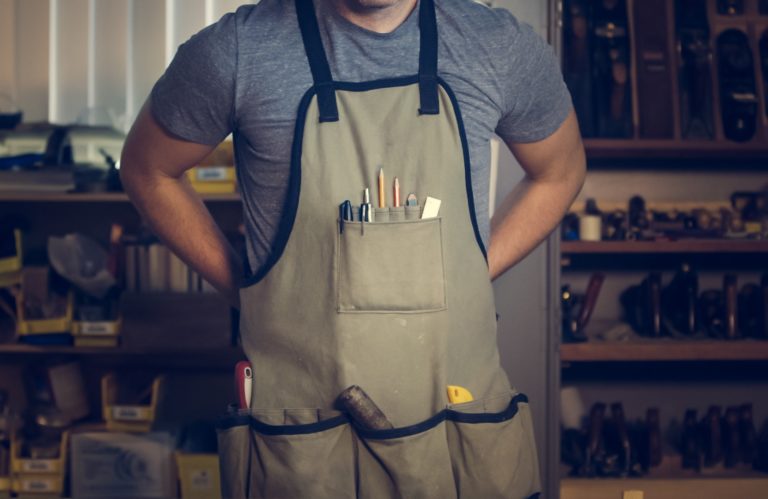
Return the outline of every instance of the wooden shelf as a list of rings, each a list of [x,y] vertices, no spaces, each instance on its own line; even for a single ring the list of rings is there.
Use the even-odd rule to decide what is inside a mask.
[[[125,193],[110,192],[94,193],[39,192],[30,192],[0,191],[0,202],[116,202],[120,203],[129,201]],[[207,202],[233,202],[240,201],[240,197],[238,193],[228,193],[224,194],[202,194],[202,198]]]
[[[560,346],[561,362],[602,362],[653,361],[768,361],[768,341],[764,341],[749,339],[728,341],[724,340],[680,340],[664,338],[662,339],[642,339],[627,341],[590,341],[582,343],[565,343]]]
[[[232,330],[229,306],[216,294],[188,294],[158,293],[145,295],[129,294],[123,297],[122,307],[124,320],[120,346],[111,348],[62,346],[41,346],[7,341],[13,338],[6,330],[4,337],[5,343],[0,343],[0,355],[11,354],[59,354],[129,356],[136,360],[148,356],[183,359],[187,361],[219,359],[223,362],[231,362],[243,357],[241,349],[232,345]]]
[[[726,160],[763,159],[768,155],[768,143],[756,141],[741,143],[722,141],[681,140],[617,139],[589,138],[584,140],[587,157],[591,159],[661,158],[674,159],[699,159],[708,161],[713,159]]]
[[[679,240],[647,241],[565,241],[561,243],[561,254],[636,254],[659,253],[730,253],[734,254],[755,253],[768,253],[768,241],[764,240],[706,239],[683,239]]]
[[[621,499],[625,491],[635,490],[643,491],[645,499],[719,499],[754,498],[765,497],[765,493],[768,488],[768,475],[764,474],[760,476],[751,476],[728,478],[667,478],[661,479],[649,478],[627,479],[582,479],[570,478],[561,480],[560,484],[561,494],[561,499]]]
[[[725,468],[722,463],[709,468],[703,468],[699,471],[681,468],[681,459],[679,455],[665,454],[659,466],[651,468],[646,476],[627,478],[576,478],[567,475],[569,467],[561,463],[561,499],[621,499],[624,491],[635,490],[644,491],[646,499],[728,499],[762,497],[768,485],[768,474],[753,470],[751,466],[739,463],[735,468]],[[762,490],[760,494],[755,495],[755,490]]]

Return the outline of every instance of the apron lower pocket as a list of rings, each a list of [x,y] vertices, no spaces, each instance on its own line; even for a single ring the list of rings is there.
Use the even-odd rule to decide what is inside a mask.
[[[497,412],[498,399],[494,399],[457,405],[449,411],[447,431],[455,483],[459,497],[471,497],[518,499],[530,498],[540,491],[538,463],[530,412],[525,395],[517,394],[501,411]]]
[[[319,498],[354,498],[356,494],[356,469],[353,432],[345,417],[337,417],[312,423],[273,425],[249,417],[250,421],[247,425],[234,427],[227,430],[219,430],[222,482],[230,482],[222,486],[223,497],[227,499],[294,498],[306,497]],[[308,419],[313,414],[317,415],[317,409],[285,410],[285,421]],[[275,411],[269,411],[270,417],[275,418]],[[253,411],[254,416],[258,419],[258,411]],[[249,455],[250,459],[242,459],[243,455]],[[235,428],[239,433],[228,433]]]
[[[537,459],[530,414],[525,396],[520,394],[511,398],[507,395],[455,406],[413,426],[388,430],[367,430],[353,427],[344,415],[329,417],[315,409],[254,411],[249,415],[233,416],[218,425],[223,498],[227,499],[256,498],[426,498],[492,498],[521,499],[533,496],[540,490]]]
[[[432,420],[419,425],[394,430],[376,431],[357,430],[360,443],[358,462],[360,478],[358,497],[362,499],[377,498],[433,498],[450,499],[456,496],[446,436],[446,424],[443,418],[438,418],[435,426]]]
[[[220,421],[217,430],[218,449],[220,469],[222,499],[238,499],[247,497],[249,483],[252,453],[250,422],[250,417],[246,415],[229,416]]]

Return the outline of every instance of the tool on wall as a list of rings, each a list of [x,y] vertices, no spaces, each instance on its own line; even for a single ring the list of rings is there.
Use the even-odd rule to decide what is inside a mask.
[[[603,273],[594,273],[590,278],[586,291],[583,296],[574,295],[569,285],[564,285],[561,291],[563,327],[563,342],[582,342],[588,339],[584,332],[596,305],[605,276]]]
[[[631,137],[633,133],[630,75],[629,26],[625,0],[601,0],[594,5],[594,43],[592,72],[594,85],[593,92],[596,109],[596,117],[597,137]]]
[[[631,286],[620,295],[620,300],[624,309],[625,320],[640,334],[652,337],[661,337],[664,333],[661,317],[661,274],[657,272],[651,272],[640,285]]]
[[[729,29],[718,35],[717,42],[718,77],[719,78],[721,115],[724,131],[726,138],[738,142],[745,142],[751,140],[756,133],[757,121],[757,109],[758,103],[756,91],[753,54],[747,36],[743,31],[736,29]]]
[[[667,6],[667,0],[642,0],[633,3],[634,49],[636,72],[638,107],[638,133],[641,138],[673,138],[675,122],[673,118],[673,84],[672,71],[673,65],[670,59],[668,26],[670,22]]]
[[[712,104],[713,92],[711,67],[712,53],[710,45],[710,33],[706,9],[706,3],[699,0],[678,0],[676,4],[676,21],[677,43],[680,60],[679,79],[682,138],[691,138],[714,139],[714,128]]]
[[[697,418],[697,411],[694,409],[687,409],[684,418],[680,449],[682,457],[682,469],[692,469],[699,472],[701,468],[701,441],[699,433],[699,426]]]
[[[698,292],[698,276],[687,262],[684,262],[669,284],[662,291],[661,299],[662,305],[662,317],[664,329],[674,335],[690,336],[696,334],[698,326],[697,308]]]
[[[762,83],[766,99],[764,113],[768,117],[768,30],[765,30],[762,35],[759,42],[761,74],[762,76]],[[766,14],[768,14],[767,10]]]
[[[563,72],[564,79],[573,97],[574,107],[577,115],[582,136],[592,138],[595,134],[595,124],[593,106],[593,93],[591,77],[591,34],[590,3],[586,0],[571,0],[564,9],[563,18],[564,55]]]
[[[718,14],[722,15],[731,16],[738,16],[744,14],[744,0],[717,0],[717,10]]]
[[[702,422],[702,433],[704,456],[704,466],[710,467],[716,465],[723,459],[721,425],[721,407],[713,404],[709,409],[705,417]]]

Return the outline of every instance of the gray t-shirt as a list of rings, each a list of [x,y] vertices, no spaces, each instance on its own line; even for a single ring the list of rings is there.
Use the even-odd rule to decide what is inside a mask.
[[[206,28],[179,47],[176,56],[151,93],[151,105],[154,117],[169,133],[192,142],[215,145],[232,132],[243,202],[249,263],[254,272],[266,261],[281,220],[288,185],[291,147],[299,101],[312,82],[292,0],[261,0],[257,5],[246,5]],[[462,114],[468,141],[475,205],[480,232],[486,246],[490,236],[488,213],[490,156],[489,142],[494,132],[508,142],[532,142],[544,139],[557,130],[573,107],[552,49],[532,29],[504,9],[491,9],[470,0],[435,0],[439,39],[438,73],[454,91]],[[334,80],[355,82],[417,74],[419,50],[418,8],[394,31],[383,35],[361,28],[339,15],[328,0],[315,0],[321,34]]]

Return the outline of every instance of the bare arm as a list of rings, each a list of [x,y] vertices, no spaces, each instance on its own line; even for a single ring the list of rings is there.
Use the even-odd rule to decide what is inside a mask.
[[[127,138],[122,154],[120,174],[125,189],[129,197],[156,235],[178,256],[227,297],[232,304],[239,307],[238,291],[242,275],[242,262],[222,233],[199,196],[185,179],[184,172],[197,164],[211,152],[214,147],[185,141],[170,135],[154,120],[148,101],[142,109]]]
[[[505,199],[491,220],[491,240],[488,255],[490,277],[494,279],[521,260],[540,244],[559,223],[581,188],[586,174],[586,161],[575,113],[571,113],[556,132],[544,140],[532,143],[506,143],[526,173],[525,177]]]

